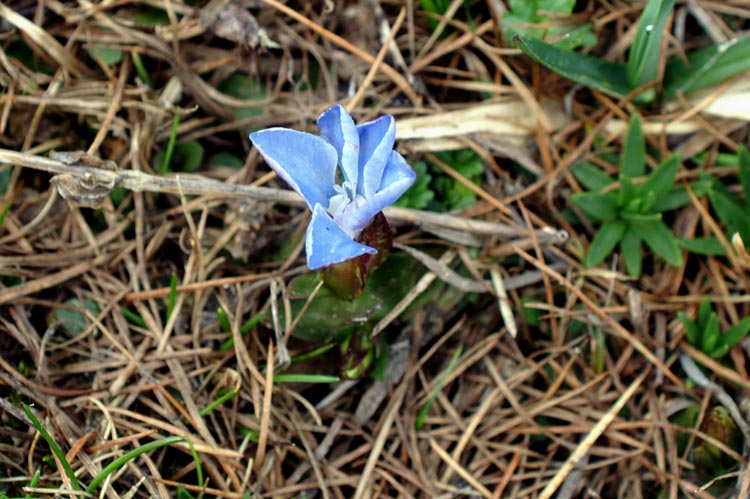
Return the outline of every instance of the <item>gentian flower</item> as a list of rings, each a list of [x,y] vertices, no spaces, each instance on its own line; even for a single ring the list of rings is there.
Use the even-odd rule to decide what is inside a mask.
[[[390,114],[357,126],[348,112],[341,105],[335,105],[322,113],[317,121],[320,137],[309,133],[278,127],[263,130],[250,134],[250,139],[271,168],[297,192],[301,195],[312,212],[312,217],[306,233],[307,266],[312,270],[333,265],[368,254],[373,256],[378,250],[356,240],[360,234],[382,209],[396,201],[414,182],[416,174],[399,153],[393,150],[395,139],[395,120]]]

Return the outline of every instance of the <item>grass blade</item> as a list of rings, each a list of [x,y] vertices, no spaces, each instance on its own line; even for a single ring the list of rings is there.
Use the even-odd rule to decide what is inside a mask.
[[[40,433],[49,446],[52,452],[57,458],[71,482],[72,487],[76,490],[81,490],[80,484],[71,466],[66,459],[65,454],[47,431],[28,405],[23,404],[23,410],[32,422],[34,426]]]
[[[108,465],[97,475],[86,489],[87,493],[92,494],[106,477],[120,468],[133,459],[143,454],[162,447],[185,441],[185,437],[176,436],[172,436],[156,441],[150,442],[140,447],[129,452],[113,461]]]
[[[433,392],[415,417],[414,425],[416,430],[420,430],[424,425],[430,408],[439,393],[442,389],[450,373],[454,370],[455,366],[463,351],[463,347],[456,349]]]

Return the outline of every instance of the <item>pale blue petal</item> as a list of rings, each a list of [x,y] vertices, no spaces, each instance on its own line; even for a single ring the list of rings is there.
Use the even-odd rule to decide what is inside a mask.
[[[307,230],[306,241],[307,265],[312,270],[332,265],[367,254],[376,254],[378,250],[354,241],[351,236],[335,223],[322,205],[318,204],[313,209],[312,218]]]
[[[360,181],[359,163],[360,139],[353,119],[343,106],[336,104],[322,113],[317,122],[321,136],[336,149],[338,156],[338,163],[341,167],[344,175],[344,179],[354,185]]]
[[[416,174],[399,153],[395,151],[391,151],[388,162],[383,174],[379,190],[371,197],[366,199],[362,205],[355,208],[353,204],[346,208],[343,213],[335,216],[336,222],[350,232],[357,233],[364,229],[375,215],[386,207],[394,203],[415,182]]]
[[[387,115],[375,120],[358,126],[360,148],[359,155],[359,163],[361,174],[361,183],[358,187],[358,191],[363,197],[368,198],[374,195],[381,184],[383,174],[390,157],[395,140],[396,127],[394,117]]]
[[[334,186],[337,162],[337,154],[335,148],[320,137],[307,133],[284,128],[270,128],[250,134],[250,139],[271,168],[298,193],[303,197],[311,210],[318,203],[328,206],[328,200],[334,193]]]

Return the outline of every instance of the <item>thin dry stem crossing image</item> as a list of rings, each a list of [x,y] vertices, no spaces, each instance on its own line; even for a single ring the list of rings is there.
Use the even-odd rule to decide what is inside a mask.
[[[750,499],[750,36],[750,2],[694,0],[406,0],[149,0],[0,2],[0,499],[60,497],[157,498],[281,498]]]

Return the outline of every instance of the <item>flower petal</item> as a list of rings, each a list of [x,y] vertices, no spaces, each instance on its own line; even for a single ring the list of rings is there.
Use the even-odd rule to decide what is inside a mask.
[[[379,190],[372,196],[365,199],[364,203],[358,206],[352,204],[340,214],[333,215],[336,221],[343,229],[354,233],[358,233],[365,228],[376,214],[396,201],[415,182],[416,174],[401,155],[395,151],[391,151],[388,162],[384,170]]]
[[[336,150],[328,142],[312,134],[284,128],[270,128],[250,134],[250,139],[271,168],[297,192],[303,197],[311,210],[318,203],[327,206],[329,198],[333,195],[337,160]]]
[[[336,149],[338,156],[338,162],[341,166],[345,180],[356,186],[360,180],[359,163],[360,139],[353,119],[343,106],[336,104],[322,113],[317,121],[321,136]]]
[[[359,165],[362,176],[358,191],[363,197],[368,198],[375,194],[380,187],[384,171],[389,160],[395,140],[396,129],[394,118],[388,114],[373,121],[357,126],[360,147],[359,154]]]
[[[307,229],[306,244],[307,261],[308,267],[312,270],[325,267],[367,254],[376,254],[378,250],[356,242],[340,227],[333,220],[322,205],[316,204],[313,209],[312,219]]]

